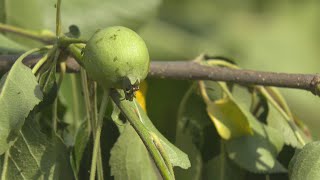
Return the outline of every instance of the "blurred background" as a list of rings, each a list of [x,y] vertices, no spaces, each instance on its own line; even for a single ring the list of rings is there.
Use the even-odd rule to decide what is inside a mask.
[[[320,43],[320,2],[315,0],[271,0],[267,1],[255,0],[244,0],[240,1],[230,0],[141,0],[137,1],[123,0],[94,0],[90,1],[82,0],[69,0],[62,2],[62,16],[64,31],[68,32],[68,26],[74,24],[78,26],[84,38],[88,38],[96,29],[114,25],[123,25],[134,29],[144,38],[148,46],[153,60],[190,60],[202,53],[225,56],[232,59],[243,68],[258,70],[269,71],[299,73],[316,73],[320,71],[320,53],[319,49]],[[155,124],[169,139],[173,140],[175,136],[176,116],[178,106],[181,99],[191,82],[180,81],[148,79],[147,106],[148,113]],[[43,32],[47,29],[54,30],[55,22],[54,0],[31,0],[27,1],[15,0],[1,1],[0,12],[0,21],[6,23]],[[316,138],[320,137],[320,110],[320,99],[312,94],[301,90],[281,89],[294,113],[309,126]],[[10,53],[40,45],[35,42],[11,35],[4,36],[0,35],[1,54]]]
[[[320,15],[320,1],[306,0],[272,0],[268,1],[252,0],[235,1],[229,0],[164,0],[160,6],[158,16],[139,31],[146,40],[153,59],[172,60],[192,59],[202,52],[214,55],[220,55],[231,58],[243,68],[267,71],[298,73],[319,73],[320,61],[320,25],[319,21]],[[320,99],[309,92],[289,89],[281,89],[290,106],[295,114],[309,126],[315,138],[319,138],[320,118]],[[163,97],[156,101],[148,101],[148,108],[152,111],[150,115],[161,113],[170,114],[175,112],[166,107],[175,104],[171,100],[180,98],[181,89],[174,83],[167,85],[162,81],[156,90],[152,84],[149,91],[152,96],[156,95],[156,91]],[[158,104],[162,101],[169,101],[168,105]],[[167,121],[165,116],[157,121]],[[177,91],[175,96],[171,91]]]

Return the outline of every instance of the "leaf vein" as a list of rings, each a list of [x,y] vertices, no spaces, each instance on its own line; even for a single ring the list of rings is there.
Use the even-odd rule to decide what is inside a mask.
[[[35,155],[33,153],[30,146],[29,145],[26,138],[25,137],[22,131],[20,131],[21,136],[23,139],[23,141],[26,145],[28,149],[28,150],[35,161],[36,163],[38,168],[40,169],[40,164],[37,160]]]
[[[8,155],[10,159],[13,163],[19,172],[19,173],[23,179],[27,179],[23,174],[23,173],[22,169],[18,166],[14,159],[14,158],[11,157],[10,150],[8,154]]]

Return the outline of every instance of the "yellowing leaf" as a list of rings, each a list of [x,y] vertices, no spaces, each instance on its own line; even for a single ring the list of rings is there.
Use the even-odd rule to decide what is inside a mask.
[[[140,90],[136,92],[136,98],[140,105],[146,113],[146,102],[145,98],[147,90],[147,85],[146,81],[143,81],[140,85]]]
[[[239,107],[231,98],[227,97],[216,101],[208,102],[207,105],[207,111],[210,118],[213,122],[219,134],[222,138],[227,140],[245,135],[252,135],[253,131],[250,126],[249,122],[246,116]]]

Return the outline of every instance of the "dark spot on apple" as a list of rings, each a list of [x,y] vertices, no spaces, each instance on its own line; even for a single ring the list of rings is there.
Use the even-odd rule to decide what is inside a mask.
[[[101,38],[97,40],[96,43],[97,44],[103,40],[103,38]]]
[[[109,39],[116,40],[117,36],[118,35],[114,34],[108,38],[111,38]]]

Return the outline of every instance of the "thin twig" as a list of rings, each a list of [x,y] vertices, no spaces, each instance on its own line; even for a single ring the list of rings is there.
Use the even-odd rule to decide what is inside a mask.
[[[13,26],[6,24],[0,23],[0,32],[6,32],[16,34],[21,36],[24,37],[35,40],[41,42],[45,44],[49,44],[54,42],[55,38],[55,36],[54,35],[46,34],[42,34],[34,31],[28,30],[21,28]]]
[[[74,38],[73,38],[61,35],[61,20],[57,19],[57,21],[56,26],[57,30],[56,34],[60,34],[59,36],[55,36],[53,32],[51,35],[51,31],[47,31],[47,33],[42,33],[37,31],[29,30],[22,28],[6,24],[0,23],[0,32],[5,32],[21,36],[30,39],[41,42],[45,44],[53,44],[56,40],[58,37],[59,41],[59,45],[65,47],[70,44],[75,43],[85,43],[88,41],[84,39]],[[55,17],[59,19],[60,16]]]
[[[287,73],[269,72],[249,70],[235,69],[214,66],[214,67],[203,65],[200,63],[192,61],[152,61],[150,65],[150,71],[148,77],[153,78],[173,79],[180,80],[204,80],[223,81],[249,85],[257,85],[281,87],[299,89],[301,89],[309,91],[316,95],[320,95],[320,74],[301,74]],[[19,55],[0,55],[0,72],[8,71]],[[79,64],[71,57],[67,61],[67,72],[78,72],[80,68]],[[24,62],[31,67],[39,60],[41,56],[28,56]]]
[[[57,0],[56,9],[56,36],[59,38],[61,34],[61,0]]]
[[[87,114],[90,130],[92,130],[93,138],[93,139],[97,139],[97,132],[102,130],[100,129],[99,131],[99,122],[97,108],[97,100],[96,87],[96,83],[90,81],[90,93],[88,87],[89,87],[88,82],[86,71],[82,68],[80,68],[81,79],[82,81],[82,86],[84,94],[86,107]],[[103,168],[102,161],[101,148],[99,144],[97,151],[96,159],[97,163],[96,164],[92,164],[91,168],[96,168],[98,173],[98,178],[99,180],[103,180]],[[69,48],[72,48],[73,56],[80,61],[81,59],[81,53],[79,48],[73,45],[70,45]],[[91,175],[95,176],[95,171],[93,175],[93,172]],[[92,167],[95,166],[97,167]]]
[[[95,177],[98,163],[98,157],[100,146],[100,138],[102,129],[103,121],[103,117],[104,117],[107,105],[108,104],[109,90],[104,90],[104,92],[102,100],[99,111],[99,114],[96,131],[96,136],[94,140],[94,145],[92,158],[90,176],[90,180],[95,180]],[[99,179],[104,177],[103,176],[99,178]],[[103,168],[101,167],[100,167],[101,169]]]

